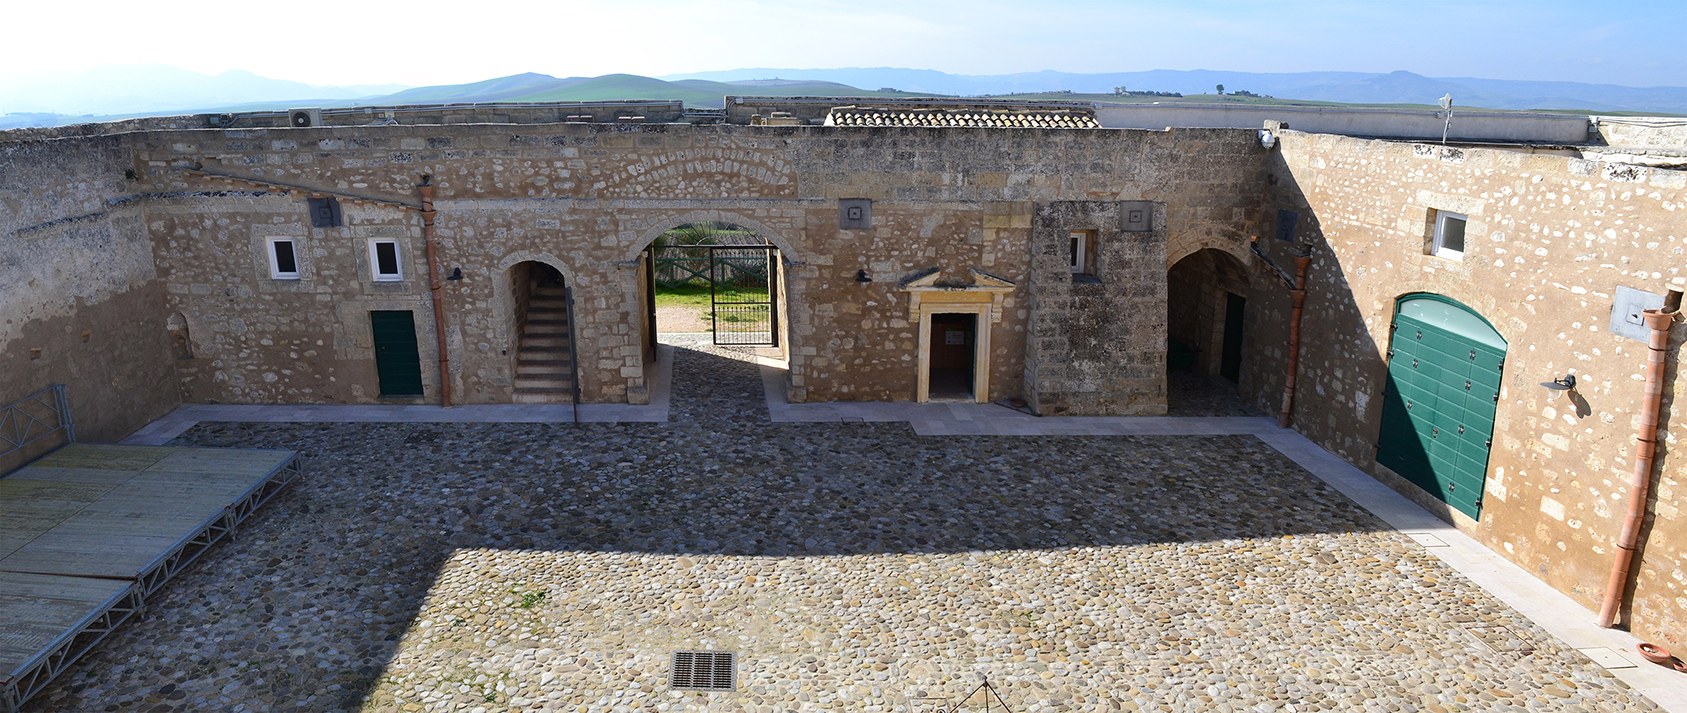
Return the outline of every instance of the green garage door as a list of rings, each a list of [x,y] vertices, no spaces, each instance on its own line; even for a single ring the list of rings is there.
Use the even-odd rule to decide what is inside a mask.
[[[1389,361],[1389,372],[1381,431],[1378,442],[1378,461],[1473,519],[1479,517],[1507,342],[1483,319],[1463,305],[1441,296],[1422,294],[1402,298],[1397,305]]]

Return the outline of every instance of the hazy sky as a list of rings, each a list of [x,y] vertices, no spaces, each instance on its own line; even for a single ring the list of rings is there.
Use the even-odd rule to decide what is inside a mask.
[[[825,68],[859,66],[924,68],[964,74],[995,74],[1049,69],[1074,72],[1198,69],[1280,72],[1331,70],[1383,72],[1403,69],[1425,75],[1687,86],[1687,63],[1680,43],[1687,34],[1687,0],[1464,1],[1181,0],[1160,2],[1060,0],[1005,2],[993,0],[729,0],[687,3],[666,0],[394,2],[296,0],[263,2],[85,1],[73,3],[21,0],[8,4],[5,24],[14,30],[0,46],[0,76],[108,64],[160,63],[208,73],[234,69],[317,84],[458,83],[530,71],[565,77],[623,72],[648,75],[745,67]]]

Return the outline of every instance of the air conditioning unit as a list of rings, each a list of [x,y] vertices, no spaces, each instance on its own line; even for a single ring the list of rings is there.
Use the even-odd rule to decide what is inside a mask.
[[[302,108],[288,110],[289,126],[296,128],[305,128],[323,126],[321,108]]]

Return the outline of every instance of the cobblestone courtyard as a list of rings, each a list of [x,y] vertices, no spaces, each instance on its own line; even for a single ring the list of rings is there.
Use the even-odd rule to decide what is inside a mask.
[[[1014,711],[1653,710],[1623,684],[1253,437],[917,437],[906,424],[768,424],[757,367],[710,349],[677,351],[671,424],[200,424],[177,441],[188,445],[296,448],[309,458],[305,475],[238,534],[170,585],[148,619],[123,628],[25,708],[29,711],[685,711],[924,713],[958,699],[987,675]],[[705,648],[740,652],[739,689],[729,694],[667,691],[669,652]]]

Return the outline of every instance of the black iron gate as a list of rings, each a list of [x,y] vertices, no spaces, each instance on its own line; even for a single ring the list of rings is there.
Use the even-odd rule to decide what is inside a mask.
[[[778,318],[776,303],[778,252],[774,246],[709,246],[709,267],[713,340],[715,345],[753,346],[777,346]]]
[[[651,247],[646,277],[651,290],[696,288],[706,284],[710,293],[710,321],[714,344],[726,346],[778,346],[778,323],[777,292],[779,257],[777,247],[770,245],[669,245]],[[650,333],[655,340],[654,304],[651,300]]]

